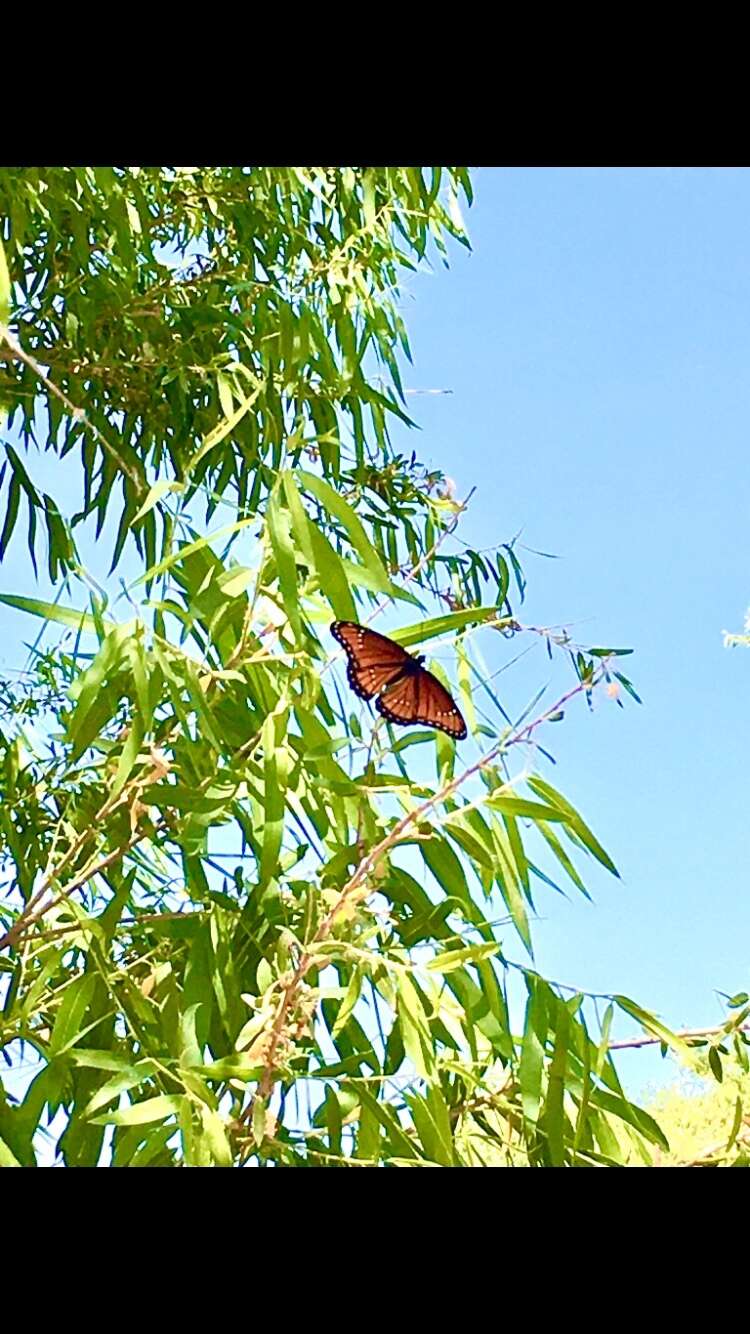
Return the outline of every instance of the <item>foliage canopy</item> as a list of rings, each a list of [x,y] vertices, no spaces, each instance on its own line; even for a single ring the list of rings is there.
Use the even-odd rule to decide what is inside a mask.
[[[482,553],[452,539],[464,511],[449,480],[393,446],[394,428],[411,424],[399,365],[410,350],[398,303],[403,278],[452,240],[466,244],[460,201],[472,201],[466,169],[61,169],[0,172],[0,399],[6,413],[0,555],[24,538],[35,571],[43,554],[55,600],[9,591],[1,599],[43,623],[27,672],[0,697],[1,1046],[9,1073],[0,1100],[0,1164],[29,1165],[49,1159],[49,1140],[68,1166],[592,1164],[646,1161],[668,1145],[654,1118],[625,1095],[608,1044],[618,1009],[670,1046],[681,1045],[654,1017],[625,997],[587,998],[539,976],[531,955],[534,897],[560,878],[583,894],[587,858],[617,873],[596,835],[540,769],[539,737],[578,695],[589,700],[599,687],[635,694],[612,649],[584,648],[518,621],[525,581],[513,542]],[[366,621],[395,607],[407,623],[388,631],[404,645],[453,645],[457,696],[470,727],[469,761],[441,734],[365,725],[343,683],[327,627],[333,619]],[[573,679],[556,703],[508,718],[479,649],[480,632],[493,647],[535,636],[572,664]],[[130,579],[118,599],[105,569]],[[66,506],[73,474],[80,478],[80,499]],[[18,1065],[31,1059],[32,1077],[20,1085]]]

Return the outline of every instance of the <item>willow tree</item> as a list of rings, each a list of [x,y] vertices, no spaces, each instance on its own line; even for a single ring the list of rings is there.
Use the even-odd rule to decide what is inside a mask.
[[[667,1146],[654,1120],[625,1096],[609,1049],[612,1018],[618,1007],[668,1043],[672,1036],[626,997],[590,998],[545,980],[532,965],[533,900],[559,875],[581,893],[586,859],[616,870],[582,817],[548,779],[541,745],[550,725],[600,690],[632,691],[612,652],[523,626],[523,574],[512,542],[480,555],[469,543],[471,512],[447,480],[401,446],[411,419],[400,370],[410,351],[398,304],[404,274],[466,239],[460,207],[472,194],[465,169],[84,169],[1,171],[0,397],[5,413],[0,557],[22,540],[55,596],[9,588],[2,602],[43,622],[24,674],[2,686],[0,746],[2,1048],[7,1068],[0,1108],[0,1162],[27,1166],[59,1154],[66,1165],[611,1164]],[[443,645],[431,668],[450,684],[470,725],[464,744],[426,727],[402,732],[371,716],[347,689],[329,626],[334,618],[368,623],[377,620],[402,646]],[[480,649],[502,665],[536,635],[573,670],[562,692],[514,719],[505,713]]]

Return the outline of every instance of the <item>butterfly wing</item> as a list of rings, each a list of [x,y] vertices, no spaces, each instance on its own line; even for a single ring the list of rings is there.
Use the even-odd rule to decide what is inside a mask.
[[[331,624],[331,632],[346,651],[348,660],[347,677],[351,687],[362,699],[371,699],[389,684],[397,681],[409,664],[414,662],[412,655],[390,639],[366,627],[350,622],[338,621]]]
[[[377,710],[390,722],[405,725],[418,723],[438,729],[457,740],[464,739],[467,735],[466,724],[452,697],[438,679],[426,669],[419,667],[417,671],[412,673],[385,689],[376,703]]]

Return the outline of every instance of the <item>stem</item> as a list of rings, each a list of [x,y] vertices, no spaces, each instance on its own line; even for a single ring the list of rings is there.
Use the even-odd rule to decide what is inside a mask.
[[[740,1024],[736,1029],[727,1031],[726,1025],[699,1029],[687,1029],[676,1032],[674,1036],[680,1039],[688,1041],[694,1041],[719,1035],[730,1037],[732,1032],[750,1032],[750,1023]],[[616,1041],[608,1043],[608,1050],[618,1050],[640,1048],[650,1045],[667,1045],[662,1038],[653,1036],[641,1036],[641,1037]]]
[[[124,471],[135,487],[138,495],[142,492],[144,484],[142,478],[124,460],[116,448],[108,442],[83,409],[74,404],[70,398],[53,382],[41,364],[32,356],[24,350],[17,339],[6,326],[0,323],[0,342],[5,341],[15,358],[27,366],[44,385],[46,389],[59,399],[75,419],[83,421],[101,446],[113,459],[119,470]]]

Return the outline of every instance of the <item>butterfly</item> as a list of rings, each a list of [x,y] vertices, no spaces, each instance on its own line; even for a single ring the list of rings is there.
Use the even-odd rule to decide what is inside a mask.
[[[357,695],[368,700],[377,695],[376,708],[389,722],[404,725],[418,723],[438,729],[459,741],[468,735],[465,721],[449,693],[436,677],[422,666],[424,656],[411,654],[391,639],[361,625],[346,621],[336,621],[331,626],[331,632],[346,651],[348,660],[347,676],[350,685]]]

